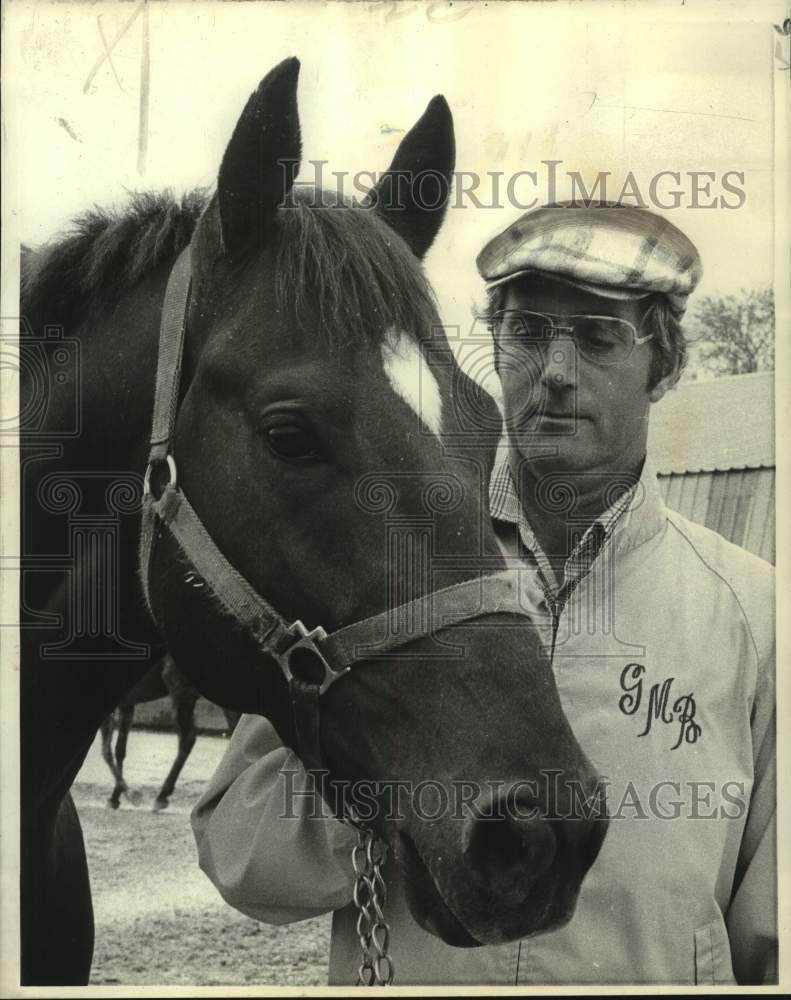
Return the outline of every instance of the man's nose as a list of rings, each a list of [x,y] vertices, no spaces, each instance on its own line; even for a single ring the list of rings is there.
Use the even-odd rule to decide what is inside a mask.
[[[570,338],[558,337],[551,340],[545,345],[542,373],[542,380],[549,390],[556,390],[576,384],[577,376],[577,357],[576,346]]]

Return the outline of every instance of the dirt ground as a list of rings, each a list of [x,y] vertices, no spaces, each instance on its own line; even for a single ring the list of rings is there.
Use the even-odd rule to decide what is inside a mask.
[[[95,912],[96,940],[91,984],[277,985],[281,986],[326,985],[329,943],[329,916],[280,927],[262,925],[227,906],[197,865],[196,850],[189,823],[189,811],[226,748],[226,739],[201,735],[181,776],[169,809],[161,814],[150,811],[153,800],[175,754],[175,735],[134,731],[130,735],[125,772],[129,785],[140,790],[145,800],[136,808],[124,801],[116,812],[104,805],[112,785],[110,774],[101,758],[98,740],[93,746],[73,790],[85,836]]]

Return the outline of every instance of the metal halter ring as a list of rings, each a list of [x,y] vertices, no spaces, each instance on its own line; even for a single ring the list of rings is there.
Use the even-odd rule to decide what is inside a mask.
[[[169,476],[169,481],[163,485],[162,490],[168,486],[175,488],[177,484],[177,470],[174,458],[171,454],[167,454],[163,459],[156,459],[148,462],[144,477],[143,492],[143,496],[154,496],[151,487],[151,476],[157,466],[161,466],[163,462],[167,464]],[[159,494],[153,498],[158,499],[161,495],[161,490]]]
[[[306,683],[319,686],[319,694],[323,694],[331,684],[351,668],[347,666],[335,671],[318,646],[318,641],[327,638],[327,632],[320,626],[309,631],[299,619],[288,626],[288,632],[297,639],[281,652],[274,654],[277,661],[287,681],[291,682],[294,677]]]

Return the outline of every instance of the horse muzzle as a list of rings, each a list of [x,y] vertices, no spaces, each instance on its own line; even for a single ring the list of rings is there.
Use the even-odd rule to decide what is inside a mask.
[[[498,944],[561,927],[571,919],[582,882],[599,853],[609,825],[602,797],[595,791],[584,815],[547,815],[538,803],[491,796],[478,804],[477,814],[452,822],[458,828],[455,858],[453,849],[436,842],[421,849],[408,833],[400,832],[400,856],[408,904],[417,923],[449,944],[458,947]]]

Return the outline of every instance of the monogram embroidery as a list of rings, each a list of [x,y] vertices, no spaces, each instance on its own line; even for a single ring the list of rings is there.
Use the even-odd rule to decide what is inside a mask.
[[[631,663],[624,668],[620,676],[620,687],[623,692],[618,703],[622,713],[629,716],[636,715],[643,705],[645,717],[644,729],[637,736],[642,737],[647,735],[655,722],[678,726],[678,735],[675,743],[670,749],[675,750],[684,742],[693,744],[702,736],[702,727],[695,721],[696,711],[696,703],[692,692],[679,696],[673,701],[671,695],[675,677],[669,677],[661,683],[652,683],[646,697],[646,686],[644,682],[645,666],[637,663]]]

